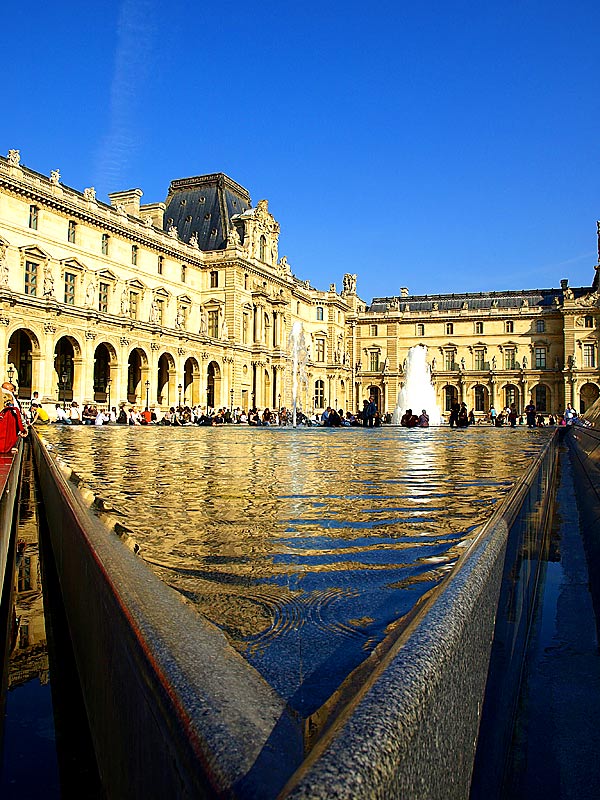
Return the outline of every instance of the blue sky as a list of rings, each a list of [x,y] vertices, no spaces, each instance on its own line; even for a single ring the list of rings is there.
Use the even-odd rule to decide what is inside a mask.
[[[104,201],[108,192],[139,186],[145,203],[164,200],[171,179],[222,170],[249,190],[254,204],[264,197],[281,225],[280,255],[286,254],[295,274],[324,290],[334,281],[340,290],[344,272],[358,273],[358,291],[362,298],[397,294],[404,285],[413,293],[463,292],[557,286],[564,276],[574,285],[590,285],[597,260],[596,221],[600,216],[600,2],[354,2],[197,2],[142,0],[89,4],[32,0],[15,13],[3,36],[3,105],[0,152],[20,148],[23,163],[45,174],[59,167],[63,182],[77,189],[92,185]]]

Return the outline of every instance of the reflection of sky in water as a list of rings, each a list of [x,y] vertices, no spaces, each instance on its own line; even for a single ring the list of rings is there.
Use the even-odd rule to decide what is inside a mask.
[[[384,636],[388,627],[410,610],[421,595],[440,581],[461,552],[461,544],[485,519],[549,437],[546,431],[479,429],[457,430],[349,429],[253,429],[245,427],[200,428],[50,427],[42,433],[94,491],[124,514],[123,524],[132,529],[145,557],[159,576],[198,606],[283,696],[304,714],[316,709]]]

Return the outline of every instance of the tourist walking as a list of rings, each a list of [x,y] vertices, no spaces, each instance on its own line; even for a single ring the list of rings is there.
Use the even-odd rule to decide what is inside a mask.
[[[565,420],[566,425],[572,425],[574,421],[578,417],[577,413],[570,403],[567,403],[566,408],[563,415]]]
[[[528,427],[536,427],[536,409],[535,405],[531,399],[525,408],[526,419]]]

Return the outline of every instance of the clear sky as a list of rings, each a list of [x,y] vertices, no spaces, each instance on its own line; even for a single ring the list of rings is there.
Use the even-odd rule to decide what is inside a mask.
[[[23,164],[45,174],[59,167],[63,182],[79,190],[94,185],[101,200],[110,192],[139,186],[145,203],[164,200],[172,179],[222,170],[249,190],[254,205],[264,197],[281,226],[280,255],[286,255],[296,275],[323,290],[333,281],[340,290],[344,272],[358,273],[358,292],[363,299],[396,294],[406,285],[412,294],[554,287],[566,276],[574,286],[590,284],[597,260],[596,221],[600,216],[600,7],[598,0],[471,2],[270,2],[108,0],[98,3],[31,1],[4,13],[1,152],[20,148]]]

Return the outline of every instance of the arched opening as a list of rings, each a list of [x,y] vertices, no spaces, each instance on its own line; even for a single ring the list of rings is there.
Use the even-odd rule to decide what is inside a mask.
[[[487,387],[477,384],[474,388],[474,401],[473,405],[475,412],[487,413],[489,410],[489,395]]]
[[[315,381],[314,395],[313,402],[313,407],[317,409],[323,409],[325,406],[325,392],[324,381],[319,379]]]
[[[444,387],[444,408],[446,412],[450,412],[453,404],[458,403],[458,389],[454,386],[448,385]]]
[[[537,412],[542,413],[546,413],[550,410],[549,406],[550,400],[550,393],[548,388],[545,384],[540,384],[535,387],[533,394],[534,403],[536,407]]]
[[[207,396],[207,407],[214,408],[221,402],[220,392],[221,384],[221,377],[219,365],[215,362],[211,361],[208,366],[207,371],[207,388],[206,392]]]
[[[261,234],[259,242],[259,256],[260,260],[264,262],[266,259],[266,237]]]
[[[586,383],[580,388],[579,403],[579,413],[584,414],[598,398],[600,395],[600,390],[598,386],[592,383]]]
[[[102,343],[95,349],[94,358],[93,389],[95,402],[104,403],[107,401],[107,392],[108,382],[110,378],[110,372],[111,354],[106,344]]]
[[[130,354],[128,360],[127,387],[127,399],[129,403],[134,404],[139,403],[142,397],[142,369],[146,366],[147,360],[143,351],[139,348],[135,348]]]
[[[197,405],[200,401],[199,388],[200,374],[198,362],[193,358],[188,358],[184,365],[184,372],[183,391],[185,403],[192,406]]]
[[[37,342],[28,331],[21,329],[14,332],[9,339],[8,350],[7,378],[11,378],[13,383],[17,386],[18,397],[24,399],[30,399],[32,394],[33,376],[32,361],[32,353]]]
[[[367,389],[369,399],[372,397],[376,405],[378,412],[382,413],[381,402],[381,391],[379,387],[374,385],[370,385]],[[335,401],[335,398],[332,399]]]
[[[156,388],[156,401],[159,405],[168,407],[176,403],[177,399],[176,394],[176,376],[175,363],[173,357],[168,353],[163,353],[158,360],[158,370]],[[151,397],[151,403],[155,399]]]
[[[56,374],[59,402],[72,402],[74,395],[73,389],[75,380],[75,367],[74,362],[75,352],[73,344],[69,337],[61,337],[57,343],[55,349],[54,367]]]
[[[269,372],[266,368],[264,371],[264,392],[263,396],[265,399],[265,406],[272,408],[274,404],[272,401],[271,378]]]
[[[504,393],[505,405],[506,408],[511,408],[514,403],[517,410],[517,413],[521,413],[520,393],[518,387],[512,384],[507,384],[504,389]]]

